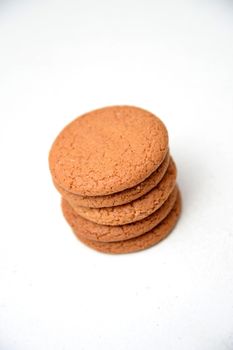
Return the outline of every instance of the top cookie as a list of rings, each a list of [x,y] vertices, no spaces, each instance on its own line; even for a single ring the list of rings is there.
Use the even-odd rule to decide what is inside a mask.
[[[165,127],[161,120],[149,112],[139,108],[130,106],[115,106],[95,110],[76,119],[65,127],[58,136],[52,146],[49,157],[49,162],[50,168],[54,181],[59,184],[62,188],[72,193],[86,196],[105,195],[121,191],[139,184],[155,171],[164,159],[168,149],[168,135]]]

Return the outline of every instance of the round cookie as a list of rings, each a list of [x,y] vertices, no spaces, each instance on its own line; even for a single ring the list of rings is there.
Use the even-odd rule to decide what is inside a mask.
[[[157,225],[166,217],[173,207],[176,200],[178,191],[176,186],[168,198],[162,206],[156,211],[149,216],[139,221],[132,223],[124,225],[118,226],[114,226],[100,225],[92,222],[83,218],[75,213],[75,212],[66,200],[62,198],[62,210],[65,218],[69,224],[74,230],[78,232],[79,236],[92,240],[96,241],[107,242],[111,242],[125,240],[141,235],[149,231]]]
[[[80,235],[77,229],[74,232],[78,239],[90,247],[98,251],[106,253],[127,253],[139,251],[152,246],[159,242],[163,239],[169,234],[176,224],[180,215],[181,211],[181,198],[179,194],[176,202],[173,208],[164,220],[158,225],[150,231],[140,236],[126,240],[117,242],[100,242],[89,240]]]
[[[76,206],[74,206],[70,203],[77,214],[91,221],[95,222],[99,224],[108,225],[121,225],[130,223],[136,221],[140,220],[148,216],[158,209],[166,200],[169,196],[175,186],[176,176],[176,168],[172,158],[168,168],[163,178],[155,188],[148,193],[141,197],[129,203],[119,206],[104,208],[91,208]]]
[[[128,106],[114,106],[96,110],[86,114],[76,119],[65,127],[58,136],[54,142],[50,151],[49,160],[50,171],[55,182],[65,190],[77,194],[84,196],[92,196],[105,195],[122,191],[128,188],[135,186],[143,181],[155,171],[163,161],[168,150],[168,136],[166,128],[161,120],[148,111],[136,107]]]
[[[82,196],[71,193],[64,190],[64,189],[54,182],[54,185],[64,198],[68,200],[73,206],[81,206],[94,208],[109,207],[121,205],[132,201],[147,193],[158,184],[163,177],[168,167],[170,159],[169,153],[167,153],[166,157],[160,166],[147,178],[143,182],[129,189],[119,192],[103,196]]]

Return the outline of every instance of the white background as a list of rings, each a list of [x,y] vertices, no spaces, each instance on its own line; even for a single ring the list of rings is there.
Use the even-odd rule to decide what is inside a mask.
[[[52,0],[22,1],[0,0],[0,274],[0,350],[106,350],[233,350],[233,342],[233,0],[210,1],[94,0],[58,1]],[[59,196],[52,185],[47,162],[49,148],[60,129],[77,116],[92,109],[113,104],[132,104],[148,109],[162,118],[169,130],[171,149],[179,170],[179,182],[183,197],[183,214],[176,228],[168,238],[153,248],[137,254],[112,256],[98,253],[82,245],[74,236],[62,216]]]

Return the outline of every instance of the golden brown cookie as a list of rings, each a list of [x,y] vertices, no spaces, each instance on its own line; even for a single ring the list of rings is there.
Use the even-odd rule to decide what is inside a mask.
[[[136,237],[149,231],[157,225],[166,217],[173,207],[177,197],[177,188],[176,186],[170,195],[163,205],[156,211],[146,218],[136,222],[129,224],[118,226],[114,226],[100,225],[92,222],[83,218],[75,213],[75,212],[69,204],[64,198],[62,201],[62,208],[64,216],[67,221],[72,228],[77,231],[79,235],[91,240],[106,242],[111,242],[129,239],[135,237]]]
[[[53,179],[62,188],[67,191],[84,196],[92,196],[105,195],[121,191],[135,186],[143,181],[155,171],[163,161],[168,150],[168,135],[165,127],[161,120],[148,111],[136,107],[128,106],[114,106],[96,110],[86,114],[76,119],[64,128],[58,136],[52,146],[49,157],[49,164]]]
[[[176,168],[172,158],[168,168],[163,178],[156,187],[151,190],[150,192],[139,198],[129,203],[119,206],[104,208],[91,208],[76,206],[70,203],[77,214],[91,221],[95,222],[99,224],[108,225],[121,225],[130,223],[136,221],[140,220],[148,216],[158,209],[167,199],[175,186],[176,176]]]
[[[150,231],[144,234],[137,237],[122,241],[116,242],[100,242],[89,240],[80,235],[78,229],[74,231],[77,237],[84,243],[95,250],[100,251],[106,253],[127,253],[139,251],[150,247],[154,245],[166,237],[171,231],[174,227],[177,222],[181,212],[181,198],[179,194],[178,197],[173,208],[164,220],[158,225]]]
[[[158,184],[164,175],[168,167],[170,159],[169,153],[167,153],[166,157],[160,166],[147,178],[139,184],[129,189],[119,192],[103,196],[82,196],[71,193],[66,191],[61,187],[54,182],[55,187],[56,187],[63,197],[67,199],[73,206],[81,206],[94,208],[109,207],[121,205],[132,201],[138,198],[147,193]]]

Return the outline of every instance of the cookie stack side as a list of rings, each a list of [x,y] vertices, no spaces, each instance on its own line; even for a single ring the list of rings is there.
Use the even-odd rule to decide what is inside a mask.
[[[87,245],[99,251],[111,253],[126,253],[143,249],[155,244],[168,234],[175,224],[179,216],[181,205],[180,195],[176,185],[176,166],[169,153],[168,146],[168,134],[164,125],[159,119],[149,112],[139,108],[128,106],[116,106],[103,108],[86,114],[76,119],[63,129],[52,146],[49,157],[49,164],[54,184],[63,197],[62,204],[63,214],[78,238]]]

